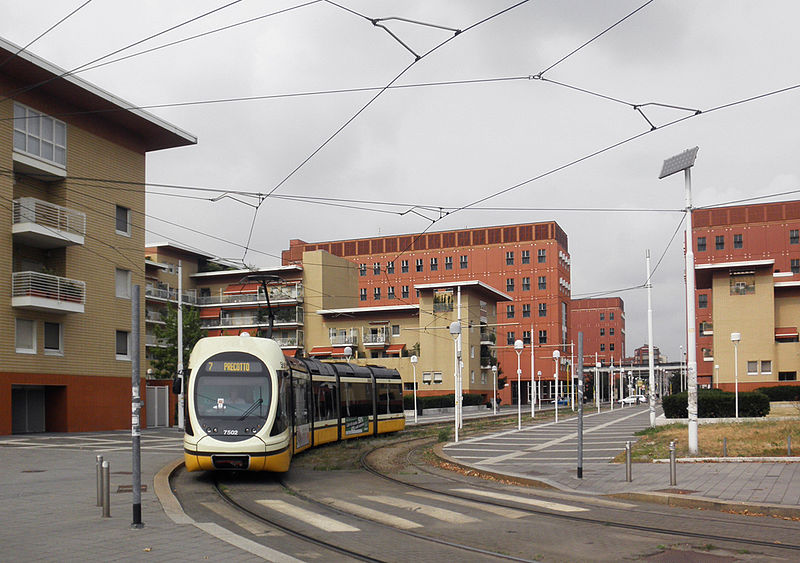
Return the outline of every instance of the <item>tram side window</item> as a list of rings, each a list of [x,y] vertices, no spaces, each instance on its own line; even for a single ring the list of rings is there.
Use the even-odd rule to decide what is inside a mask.
[[[289,380],[285,373],[279,375],[278,387],[278,398],[276,412],[276,417],[270,435],[273,436],[282,432],[288,428],[288,417],[287,408],[289,407],[290,403],[288,395],[289,389]]]
[[[379,383],[379,388],[377,410],[378,414],[390,414],[403,412],[403,402],[402,389],[400,384],[384,383]]]
[[[370,416],[373,414],[371,390],[371,384],[366,382],[356,382],[352,383],[348,382],[342,382],[341,387],[341,396],[340,400],[342,417]]]
[[[331,382],[320,382],[316,381],[312,383],[314,406],[314,421],[323,421],[337,419],[336,408],[336,395],[335,384]]]
[[[295,421],[296,425],[301,425],[308,424],[310,420],[308,405],[308,401],[307,388],[308,382],[306,379],[298,378],[294,380],[295,417]]]

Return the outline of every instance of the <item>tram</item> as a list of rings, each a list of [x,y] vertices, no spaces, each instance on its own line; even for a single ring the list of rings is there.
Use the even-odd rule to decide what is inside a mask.
[[[184,453],[186,470],[238,470],[288,472],[292,455],[314,446],[345,439],[401,431],[404,427],[402,381],[397,370],[374,366],[361,366],[348,363],[327,363],[312,359],[286,357],[273,339],[254,337],[242,332],[240,336],[221,336],[202,338],[194,347],[189,360],[189,374],[186,382]]]

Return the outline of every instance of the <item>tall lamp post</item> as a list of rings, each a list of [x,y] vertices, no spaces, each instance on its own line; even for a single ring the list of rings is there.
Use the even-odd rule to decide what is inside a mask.
[[[554,350],[552,355],[554,360],[555,368],[554,378],[556,391],[555,395],[555,422],[558,423],[558,404],[559,400],[558,385],[558,379],[560,351],[558,349]]]
[[[718,387],[719,379],[719,374],[718,376],[719,370],[719,365],[715,364],[714,368],[715,374],[714,380],[712,382],[712,388],[716,388],[717,385]]]
[[[493,402],[492,400],[493,408],[493,414],[497,415],[496,405],[497,407],[497,366],[493,365],[491,369],[493,376]]]
[[[541,370],[538,370],[537,373],[538,380],[537,387],[537,394],[538,406],[541,411],[541,396],[542,392],[541,385],[542,374]]]
[[[517,390],[518,402],[518,430],[521,430],[521,373],[522,373],[521,369],[520,358],[524,345],[523,341],[518,339],[514,344],[514,349],[516,352],[518,360],[517,372],[518,382]]]
[[[735,418],[739,419],[738,383],[738,345],[741,339],[741,333],[731,333],[730,338],[734,345],[734,351],[735,393]]]
[[[454,339],[455,358],[454,369],[454,384],[455,438],[455,442],[458,442],[459,438],[459,409],[461,396],[460,379],[460,360],[459,339],[461,332],[461,324],[457,321],[455,321],[450,324],[449,331]]]
[[[599,370],[602,364],[598,361],[596,361],[595,366],[595,392],[597,395],[596,399],[598,414],[601,410],[601,402],[600,395],[601,389],[599,377]]]
[[[353,349],[349,346],[348,346],[344,348],[343,353],[345,357],[345,361],[349,363],[351,358],[353,354]]]
[[[412,366],[413,372],[413,380],[414,385],[413,389],[414,405],[414,419],[415,425],[417,422],[418,409],[417,402],[417,390],[416,367],[417,362],[418,364],[418,359],[416,355],[412,355],[410,358],[410,362]]]

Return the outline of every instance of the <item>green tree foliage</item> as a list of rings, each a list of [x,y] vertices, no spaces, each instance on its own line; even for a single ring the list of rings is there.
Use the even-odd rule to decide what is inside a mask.
[[[154,332],[158,340],[166,345],[165,347],[156,347],[153,352],[154,358],[151,364],[154,372],[153,376],[157,378],[173,378],[177,373],[178,350],[177,345],[177,305],[170,304],[166,312],[161,314],[165,325],[157,325]],[[189,355],[196,342],[205,335],[201,328],[198,310],[193,307],[183,306],[183,328],[184,368],[188,363]]]

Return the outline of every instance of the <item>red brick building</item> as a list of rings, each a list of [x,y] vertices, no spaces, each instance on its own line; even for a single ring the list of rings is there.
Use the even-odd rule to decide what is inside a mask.
[[[625,358],[625,322],[624,303],[622,299],[617,297],[608,298],[576,299],[571,301],[571,325],[575,339],[579,331],[583,333],[583,350],[586,365],[594,363],[595,354],[604,365],[610,365],[612,357],[618,366],[620,358]]]
[[[541,370],[545,378],[553,379],[552,349],[560,344],[569,343],[570,265],[567,236],[556,222],[498,226],[448,231],[311,243],[291,239],[289,248],[282,253],[282,265],[301,264],[303,251],[323,250],[351,261],[359,267],[359,303],[363,306],[414,304],[419,300],[413,285],[476,279],[511,296],[514,301],[501,303],[497,311],[497,356],[504,375],[511,381],[515,379],[517,358],[513,345],[516,338],[524,341],[525,349],[521,356],[523,403],[528,392],[531,372],[530,342],[535,342],[536,371]],[[505,403],[511,399],[510,386],[502,391]],[[569,357],[569,345],[562,349],[562,357]],[[563,378],[568,368],[565,364]]]

